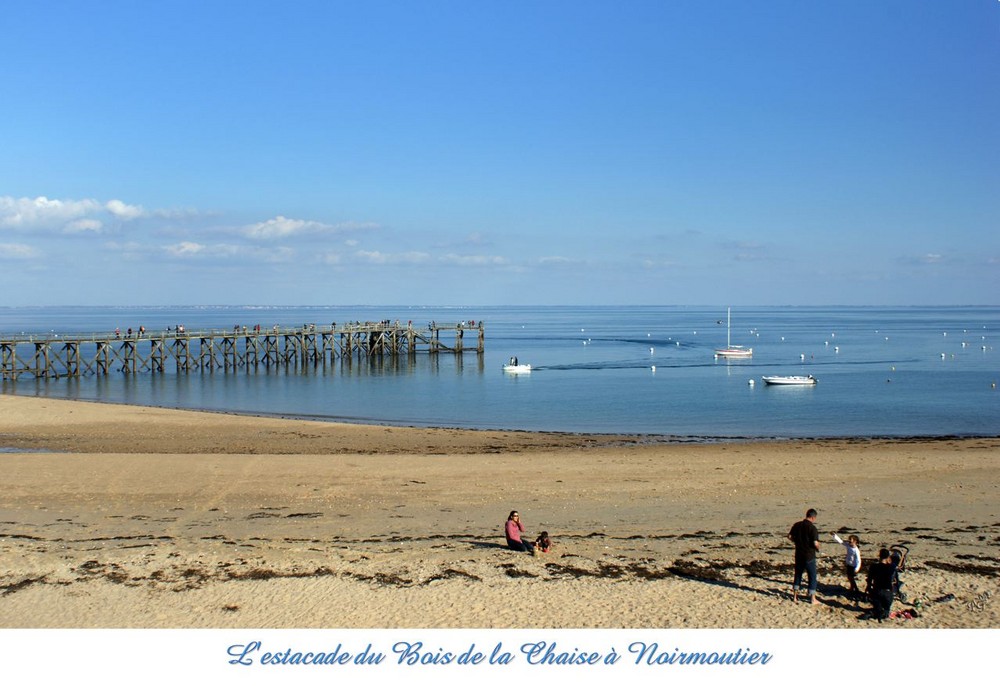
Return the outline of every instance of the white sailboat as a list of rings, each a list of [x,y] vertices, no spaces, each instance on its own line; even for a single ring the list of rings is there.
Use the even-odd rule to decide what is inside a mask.
[[[731,344],[731,308],[727,308],[727,347],[715,350],[715,357],[734,358],[751,358],[753,352],[751,348]]]

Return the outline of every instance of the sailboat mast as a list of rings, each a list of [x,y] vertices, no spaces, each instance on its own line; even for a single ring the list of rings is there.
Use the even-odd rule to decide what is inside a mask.
[[[730,331],[731,327],[731,307],[727,307],[727,348],[731,347]]]

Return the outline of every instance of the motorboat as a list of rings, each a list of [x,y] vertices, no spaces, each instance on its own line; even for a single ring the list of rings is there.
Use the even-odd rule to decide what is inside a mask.
[[[530,364],[520,364],[517,357],[511,357],[506,364],[503,365],[503,370],[505,373],[520,374],[530,373],[532,368]]]
[[[727,347],[715,350],[715,357],[732,358],[748,358],[752,357],[753,352],[752,348],[731,344],[731,308],[727,308]]]
[[[811,375],[804,376],[800,375],[791,375],[787,376],[763,376],[762,379],[765,384],[770,385],[815,385],[818,381]]]
[[[504,373],[519,374],[531,373],[532,367],[530,364],[511,364],[510,363],[503,365],[503,369]]]

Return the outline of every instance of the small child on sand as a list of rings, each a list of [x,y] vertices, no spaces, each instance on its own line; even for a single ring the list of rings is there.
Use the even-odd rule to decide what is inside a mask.
[[[836,542],[844,545],[846,551],[844,563],[845,573],[850,585],[850,591],[853,596],[855,604],[859,604],[861,598],[861,594],[856,582],[856,575],[859,571],[861,567],[861,560],[859,547],[860,539],[855,535],[850,535],[845,543],[835,532],[832,536]]]
[[[534,550],[537,552],[549,552],[552,546],[551,540],[547,531],[542,531],[534,543]]]

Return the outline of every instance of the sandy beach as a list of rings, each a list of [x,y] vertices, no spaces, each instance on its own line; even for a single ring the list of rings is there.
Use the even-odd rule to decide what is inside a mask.
[[[530,628],[954,628],[1000,628],[1000,439],[790,441],[775,443],[669,444],[636,437],[381,427],[228,415],[0,395],[0,627]],[[916,617],[882,623],[859,621],[860,611],[845,593],[841,548],[832,533],[859,535],[866,565],[883,545],[905,544],[911,550],[904,578],[909,601],[922,600]],[[809,506],[819,509],[819,607],[791,601],[792,548],[784,536]],[[556,542],[553,551],[535,556],[507,550],[501,525],[511,509],[519,510],[531,538],[546,529]]]

